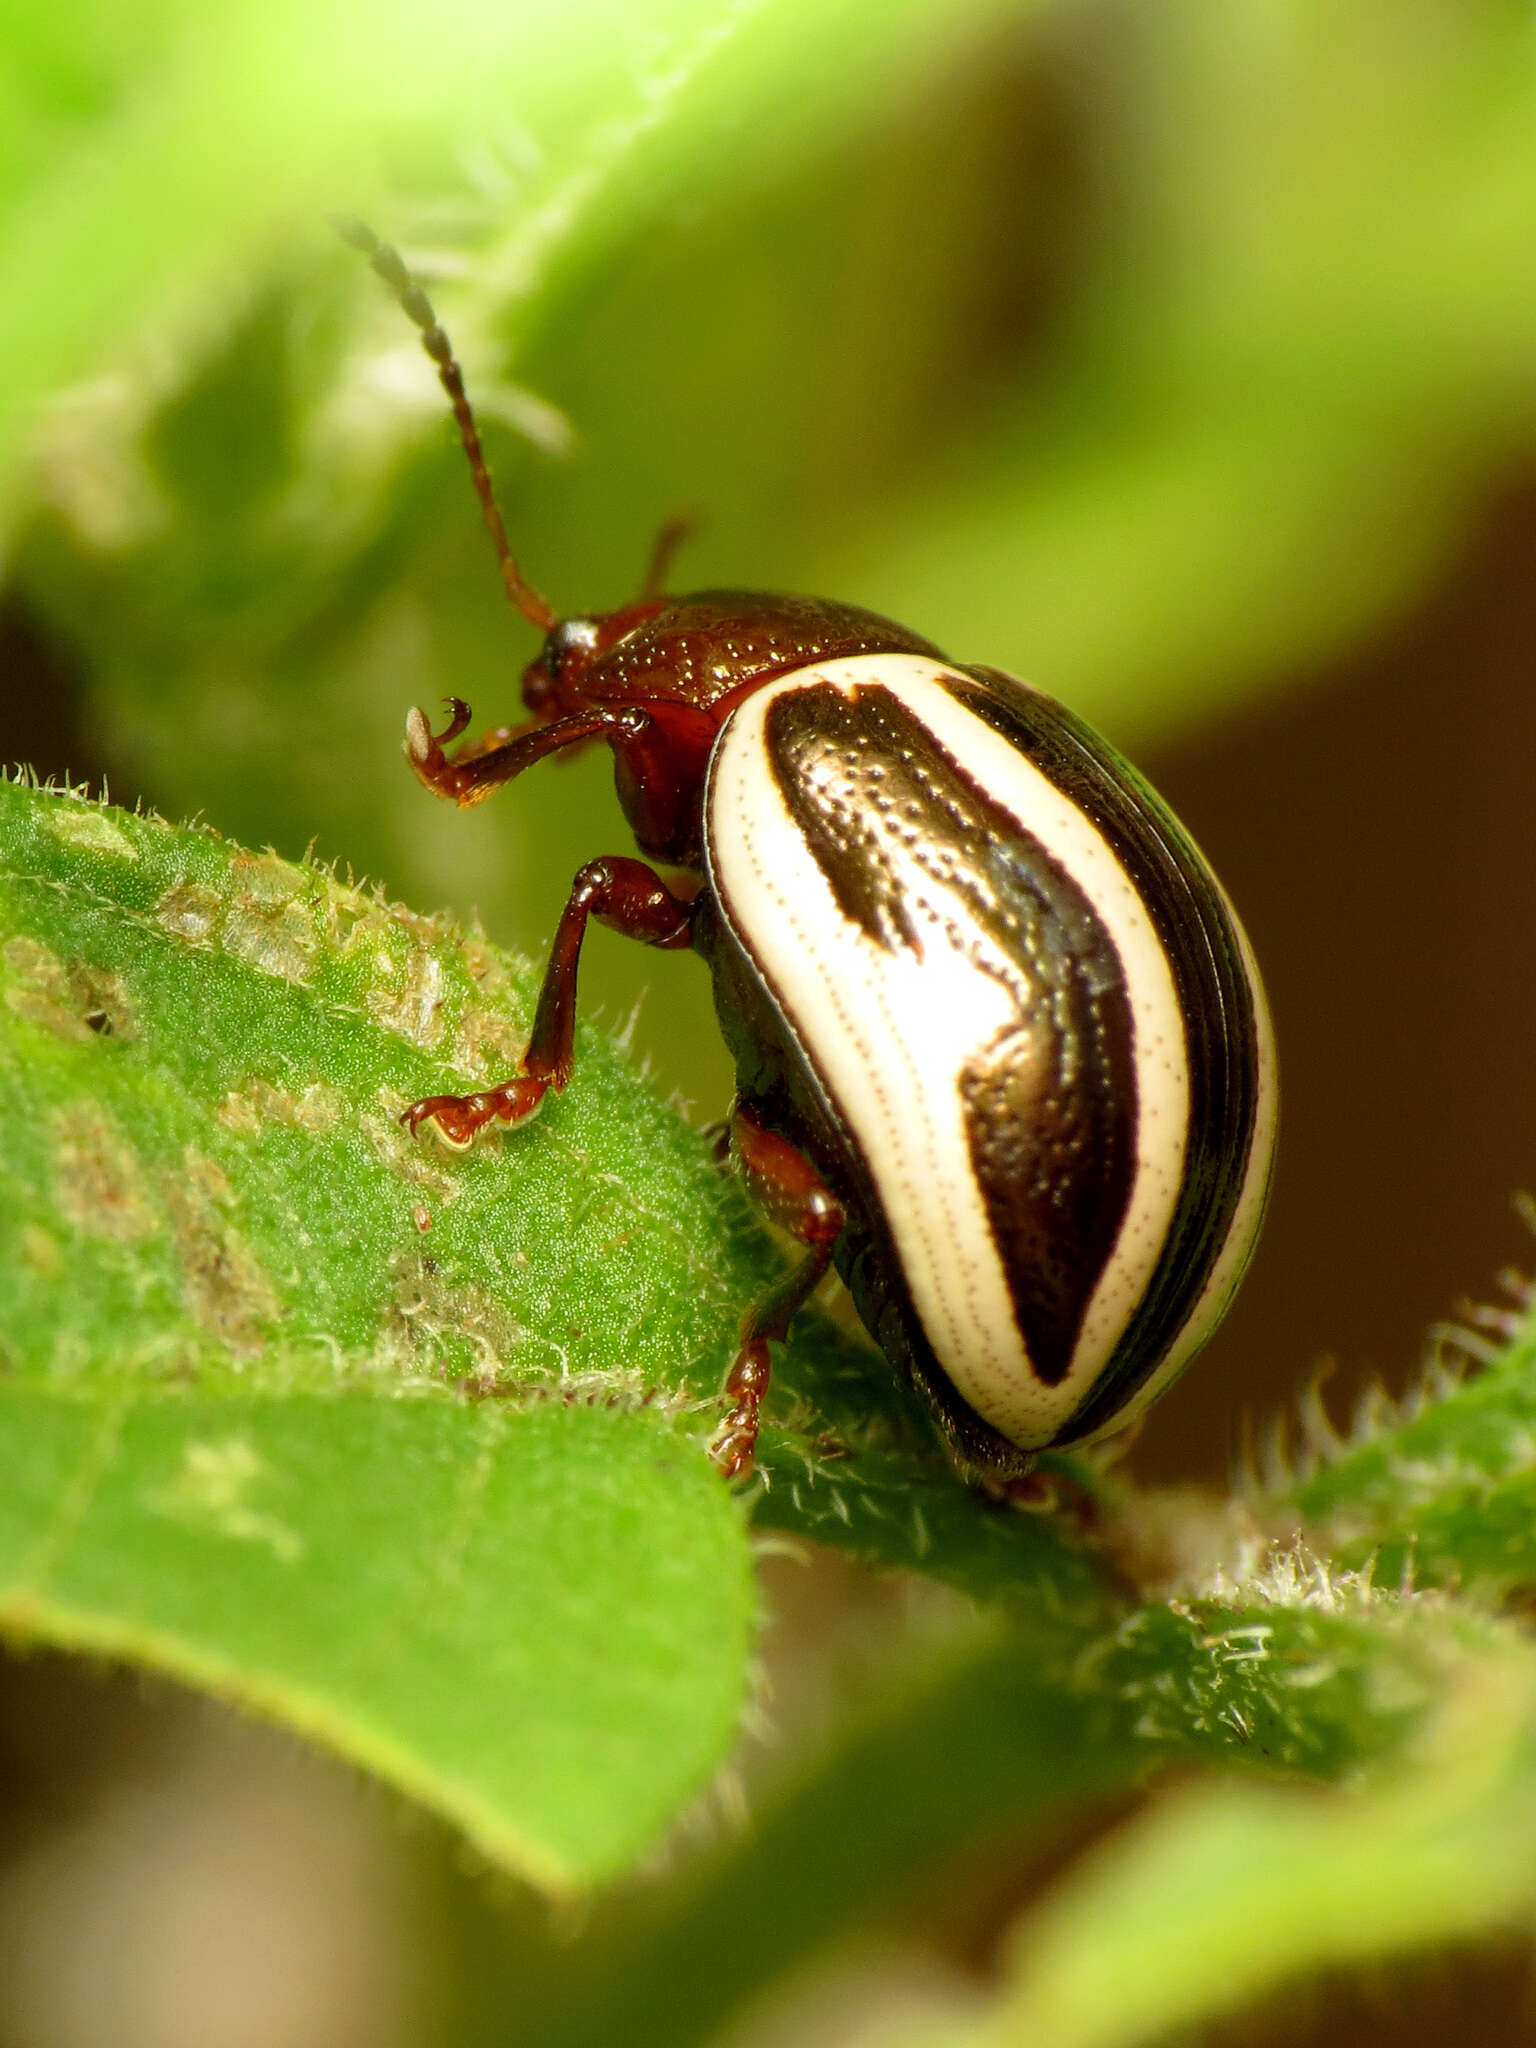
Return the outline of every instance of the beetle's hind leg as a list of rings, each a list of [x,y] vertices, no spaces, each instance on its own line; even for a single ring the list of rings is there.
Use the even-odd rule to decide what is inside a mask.
[[[466,1095],[425,1098],[409,1106],[400,1119],[414,1136],[422,1124],[431,1122],[448,1145],[462,1149],[492,1121],[516,1126],[536,1115],[548,1091],[562,1092],[572,1074],[579,954],[590,916],[624,936],[667,950],[691,944],[695,905],[671,891],[651,867],[633,858],[613,856],[590,862],[578,872],[559,924],[541,990],[531,1037],[519,1073],[490,1089]]]
[[[803,1258],[742,1320],[739,1350],[726,1377],[724,1391],[733,1404],[709,1450],[724,1477],[734,1478],[751,1471],[763,1400],[771,1378],[768,1342],[783,1340],[794,1317],[824,1277],[845,1222],[844,1209],[812,1165],[787,1139],[772,1131],[749,1103],[737,1102],[730,1123],[731,1148],[753,1198],[769,1220],[808,1247]]]

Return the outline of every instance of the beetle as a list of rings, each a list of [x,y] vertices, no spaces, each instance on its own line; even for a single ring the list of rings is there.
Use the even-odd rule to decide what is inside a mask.
[[[524,579],[509,545],[457,361],[425,295],[395,250],[359,223],[341,224],[420,332],[453,409],[510,600],[546,638],[522,679],[528,721],[450,750],[472,721],[458,698],[441,734],[418,708],[407,721],[406,754],[420,781],[441,799],[472,806],[546,756],[602,739],[613,751],[618,798],[643,858],[599,857],[579,870],[557,929],[520,1071],[490,1089],[418,1100],[401,1121],[463,1148],[488,1124],[522,1125],[571,1080],[579,955],[590,918],[647,945],[702,954],[737,1077],[729,1147],[760,1209],[803,1247],[798,1264],[744,1316],[712,1456],[728,1478],[751,1470],[773,1344],[834,1265],[879,1350],[924,1393],[962,1472],[1006,1483],[1048,1448],[1101,1442],[1127,1432],[1212,1333],[1236,1289],[1262,1222],[1273,1152],[1276,1094],[1272,1029],[1253,953],[1220,883],[1160,798],[1101,737],[1056,701],[994,669],[953,663],[922,636],[855,606],[816,598],[719,589],[671,597],[662,588],[679,528],[664,532],[639,597],[614,612],[564,618]],[[650,863],[682,872],[675,888]]]

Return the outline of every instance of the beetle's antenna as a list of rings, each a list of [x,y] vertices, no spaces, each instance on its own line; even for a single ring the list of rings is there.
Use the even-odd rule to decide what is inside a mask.
[[[513,604],[533,625],[546,632],[557,623],[554,607],[525,581],[510,548],[503,519],[496,501],[475,418],[449,338],[439,324],[430,302],[393,245],[383,242],[363,221],[345,216],[334,223],[342,238],[362,253],[416,327],[448,397],[471,468],[475,489],[494,545],[506,590]]]
[[[642,600],[661,595],[673,559],[678,550],[696,532],[697,520],[693,513],[676,515],[663,526],[656,538],[645,578],[640,593]]]

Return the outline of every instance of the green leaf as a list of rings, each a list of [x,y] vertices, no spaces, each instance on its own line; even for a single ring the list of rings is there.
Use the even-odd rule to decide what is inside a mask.
[[[711,1391],[734,1319],[731,1295],[693,1249],[717,1180],[681,1126],[589,1042],[587,1107],[508,1155],[446,1166],[403,1138],[393,1111],[431,1081],[504,1063],[519,1007],[500,961],[323,873],[244,853],[213,836],[5,784],[0,793],[0,1108],[9,1166],[0,1194],[0,1415],[7,1483],[0,1509],[0,1619],[14,1636],[104,1648],[170,1670],[305,1728],[449,1814],[489,1851],[545,1885],[573,1885],[627,1861],[707,1778],[733,1737],[744,1691],[754,1607],[742,1520],[698,1443],[711,1411],[687,1429],[689,1370]],[[649,1160],[643,1195],[627,1178],[624,1149]]]
[[[315,869],[241,851],[215,836],[8,785],[0,788],[9,1154],[5,1202],[29,1249],[9,1280],[18,1292],[7,1335],[17,1371],[55,1386],[67,1382],[76,1350],[128,1384],[175,1381],[183,1351],[198,1354],[197,1377],[231,1385],[388,1388],[512,1362],[521,1378],[545,1381],[604,1371],[636,1398],[659,1380],[682,1389],[703,1357],[713,1386],[740,1294],[698,1251],[701,1214],[722,1209],[721,1180],[675,1118],[637,1083],[595,1033],[582,1040],[584,1087],[516,1145],[488,1144],[465,1162],[405,1137],[396,1112],[452,1079],[469,1088],[510,1067],[528,1025],[527,991],[494,952]],[[738,1202],[722,1234],[745,1244],[748,1224]],[[643,1191],[626,1170],[642,1151],[651,1163]]]
[[[1303,1575],[1273,1581],[1273,1597],[1243,1605],[1160,1606],[1057,1620],[1039,1606],[966,1633],[905,1683],[892,1688],[764,1807],[750,1836],[721,1850],[628,1928],[558,1967],[527,2020],[545,2048],[591,2048],[621,2038],[632,2048],[689,2048],[709,2040],[770,1984],[803,1968],[847,1935],[900,1911],[980,1850],[991,1867],[1047,1838],[1058,1817],[1105,1793],[1135,1786],[1172,1761],[1274,1778],[1347,1779],[1399,1757],[1435,1714],[1448,1662],[1466,1661],[1459,1638],[1433,1613]]]
[[[1536,1326],[1524,1299],[1520,1310],[1488,1310],[1487,1323],[1505,1334],[1502,1344],[1475,1330],[1440,1331],[1416,1382],[1399,1402],[1372,1389],[1342,1432],[1330,1420],[1318,1385],[1304,1395],[1290,1447],[1282,1425],[1274,1439],[1275,1463],[1295,1467],[1288,1479],[1276,1473],[1267,1491],[1254,1486],[1253,1508],[1270,1528],[1290,1517],[1307,1531],[1310,1543],[1348,1569],[1369,1565],[1382,1584],[1449,1585],[1490,1603],[1530,1584],[1536,1568]]]
[[[140,1662],[280,1721],[390,1781],[455,1823],[490,1857],[549,1890],[566,1891],[625,1865],[702,1783],[735,1733],[754,1606],[738,1527],[719,1482],[690,1447],[643,1414],[554,1401],[525,1410],[299,1393],[286,1398],[146,1389],[97,1398],[8,1385],[0,1389],[0,1633]]]
[[[1536,1758],[1531,1733],[1536,1674],[1528,1650],[1508,1640],[1451,1665],[1444,1708],[1431,1719],[1411,1759],[1354,1795],[1238,1785],[1188,1787],[1091,1855],[1012,1939],[1006,1990],[981,2021],[887,2033],[888,2048],[1013,2048],[1048,2040],[1057,2048],[1130,2048],[1235,2012],[1307,1974],[1527,1925],[1536,1896]]]

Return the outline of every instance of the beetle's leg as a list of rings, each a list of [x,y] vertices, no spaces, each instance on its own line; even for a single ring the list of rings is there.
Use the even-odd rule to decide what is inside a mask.
[[[786,1139],[769,1129],[753,1106],[738,1101],[731,1116],[731,1146],[753,1198],[769,1220],[808,1247],[805,1257],[742,1320],[739,1350],[726,1378],[724,1391],[733,1404],[711,1446],[711,1455],[725,1477],[733,1478],[751,1471],[763,1401],[770,1379],[769,1341],[783,1341],[793,1318],[825,1275],[846,1218],[842,1207],[810,1162]]]
[[[468,1095],[426,1098],[411,1105],[400,1119],[414,1135],[423,1122],[433,1122],[449,1145],[464,1147],[492,1120],[516,1126],[537,1113],[548,1090],[563,1091],[572,1071],[579,956],[589,916],[625,936],[666,950],[690,945],[695,905],[672,892],[647,864],[617,855],[591,861],[578,872],[559,924],[544,977],[531,1035],[520,1073],[493,1088]]]
[[[511,736],[499,744],[472,743],[456,758],[450,758],[444,748],[466,728],[472,715],[466,703],[450,697],[451,722],[442,734],[433,736],[425,712],[416,707],[407,718],[405,749],[407,757],[421,782],[435,794],[464,808],[479,803],[497,788],[549,754],[597,737],[636,739],[651,726],[650,714],[638,707],[598,707],[540,725],[511,729]]]
[[[503,748],[535,729],[535,721],[522,720],[513,725],[499,725],[485,728],[472,739],[463,742],[455,748],[451,766],[458,768]]]
[[[486,727],[471,740],[467,740],[455,747],[451,766],[456,770],[491,754],[498,754],[512,743],[523,739],[533,732],[547,729],[531,718],[513,724]],[[604,738],[613,728],[613,719],[607,719],[599,732],[561,741],[561,750],[556,757],[557,765],[564,766],[573,763],[584,755],[589,747]],[[490,789],[484,789],[467,800],[472,803],[480,800]],[[519,768],[512,768],[507,775],[519,773]]]

